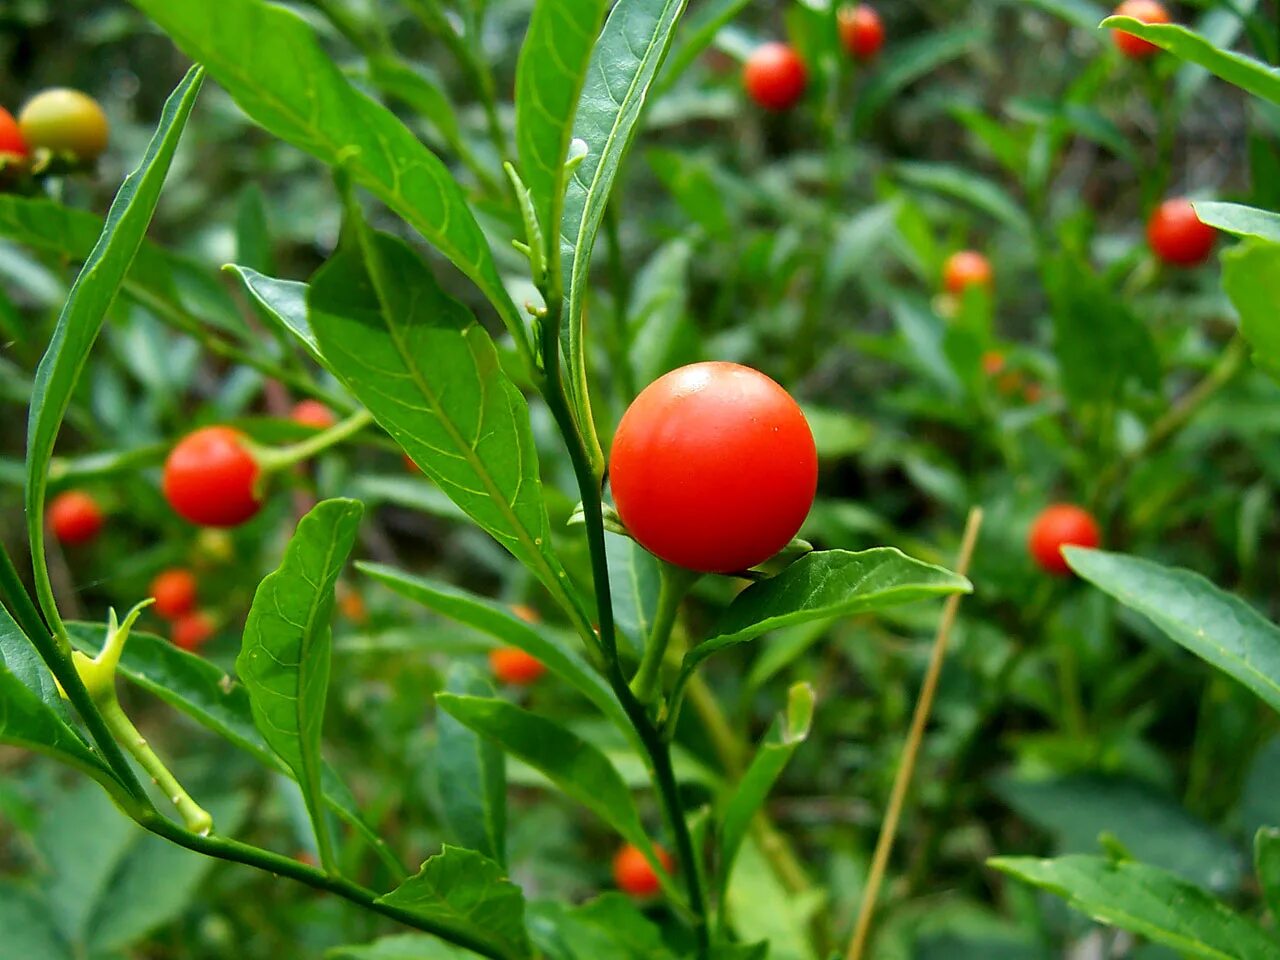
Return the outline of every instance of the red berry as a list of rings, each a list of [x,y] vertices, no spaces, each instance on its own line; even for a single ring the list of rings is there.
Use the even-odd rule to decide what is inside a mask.
[[[1002,372],[1005,367],[1005,357],[1003,353],[997,350],[988,350],[982,355],[981,364],[984,373],[988,376],[994,376]]]
[[[197,595],[197,584],[194,575],[188,570],[179,568],[162,571],[151,582],[149,592],[155,601],[153,608],[158,615],[167,619],[174,620],[191,612],[195,606]]]
[[[1097,523],[1091,514],[1083,508],[1069,504],[1054,504],[1045,508],[1033,522],[1028,539],[1028,547],[1033,558],[1042,569],[1051,574],[1062,576],[1069,575],[1071,571],[1060,549],[1065,546],[1097,547],[1101,541],[1101,534]]]
[[[293,408],[290,415],[290,419],[298,424],[318,430],[326,429],[335,425],[336,419],[333,413],[325,404],[313,399],[305,399],[297,403]]]
[[[164,466],[163,487],[165,496],[175,512],[191,522],[207,526],[226,527],[235,526],[253,517],[262,505],[255,489],[259,474],[258,464],[243,445],[244,435],[224,425],[198,429],[185,437],[173,448]]]
[[[94,161],[106,148],[109,137],[109,124],[101,106],[91,97],[78,91],[66,88],[52,88],[37,94],[23,106],[18,119],[24,138],[31,149],[43,148],[59,153],[70,153],[83,162]]]
[[[1188,267],[1196,266],[1206,261],[1211,254],[1218,232],[1200,220],[1188,199],[1167,199],[1154,210],[1147,224],[1147,238],[1152,251],[1164,262],[1175,266]]]
[[[959,295],[969,286],[977,284],[990,286],[993,280],[993,274],[990,262],[984,255],[972,250],[964,250],[951,255],[944,264],[943,276],[945,288],[953,294]]]
[[[104,514],[94,498],[83,491],[71,490],[58,495],[51,500],[47,511],[48,521],[56,538],[65,545],[82,545],[95,539],[102,529],[105,521]]]
[[[840,38],[845,48],[855,59],[863,61],[873,59],[881,49],[885,38],[885,30],[880,17],[873,7],[866,4],[861,4],[855,7],[842,7],[838,15],[838,25]]]
[[[489,659],[492,671],[498,680],[506,684],[522,686],[532,684],[544,674],[546,669],[543,663],[523,650],[515,647],[501,647],[489,651]]]
[[[793,106],[803,96],[807,83],[807,72],[804,62],[793,48],[781,42],[769,42],[755,49],[747,59],[743,76],[744,84],[749,96],[760,106],[771,111],[783,111]]]
[[[29,151],[18,122],[14,118],[6,109],[0,106],[0,163],[15,157],[21,159],[27,157]]]
[[[616,854],[613,861],[613,871],[615,883],[620,890],[637,899],[644,899],[656,895],[660,889],[659,877],[653,867],[640,849],[633,845],[627,843]],[[654,850],[658,860],[669,874],[673,870],[673,861],[669,854],[659,846],[655,845]]]
[[[211,638],[215,631],[215,625],[206,613],[198,611],[179,617],[173,622],[171,636],[174,645],[189,652],[196,652]]]
[[[673,370],[646,387],[625,412],[615,437],[609,466],[614,502],[631,535],[646,549],[672,564],[702,572],[728,573],[744,570],[768,559],[788,544],[805,520],[814,499],[817,477],[817,456],[813,435],[800,407],[783,388],[759,371],[728,362],[703,362]]]
[[[1170,17],[1163,5],[1155,0],[1125,0],[1113,11],[1113,15],[1130,17],[1143,23],[1162,24],[1170,22]],[[1116,30],[1111,34],[1115,45],[1124,56],[1134,59],[1142,59],[1159,52],[1159,47],[1135,35]]]

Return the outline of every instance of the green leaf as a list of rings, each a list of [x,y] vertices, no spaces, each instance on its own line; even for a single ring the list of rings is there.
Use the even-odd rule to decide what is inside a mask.
[[[293,336],[317,364],[328,367],[309,324],[307,313],[308,284],[277,279],[264,275],[249,267],[235,264],[230,264],[223,268],[240,280],[249,296],[261,307],[266,317],[276,323],[280,329]]]
[[[861,128],[900,92],[912,83],[980,45],[987,35],[983,30],[967,27],[959,27],[945,30],[929,31],[916,40],[901,44],[888,51],[885,62],[880,66],[860,93],[854,106],[856,122]]]
[[[1227,49],[1234,45],[1254,11],[1258,0],[1235,0],[1229,8],[1208,8],[1195,24],[1195,31],[1219,49]],[[1208,79],[1210,72],[1194,64],[1183,64],[1174,79],[1175,103],[1179,115]]]
[[[1026,214],[1016,200],[997,184],[965,168],[948,164],[916,162],[900,163],[894,168],[900,180],[912,186],[948,195],[971,205],[1025,236],[1031,236],[1032,228]]]
[[[236,668],[248,693],[254,720],[269,745],[292,769],[301,788],[315,831],[322,862],[327,869],[333,869],[333,852],[321,802],[321,734],[330,668],[331,633],[330,626],[336,583],[355,541],[363,508],[357,501],[335,499],[322,501],[300,520],[280,566],[260,582],[248,615]]]
[[[55,680],[34,646],[3,605],[0,605],[0,666],[10,672],[14,678],[33,692],[46,707],[61,719],[67,719],[67,713]],[[73,735],[80,739],[78,734]]]
[[[505,750],[541,772],[568,796],[588,808],[629,842],[643,850],[655,867],[659,866],[630,793],[616,769],[599,749],[552,721],[501,700],[441,693],[436,696],[437,705],[467,726],[495,742]]]
[[[1183,26],[1176,24],[1146,24],[1130,17],[1112,16],[1103,21],[1101,27],[1109,29],[1118,29],[1146,40],[1168,51],[1183,60],[1202,66],[1218,77],[1250,93],[1274,103],[1280,103],[1280,71],[1250,57],[1217,47],[1207,38]]]
[[[1280,243],[1280,214],[1241,204],[1209,201],[1194,201],[1193,206],[1197,215],[1202,222],[1217,229],[1242,237]]]
[[[370,58],[368,63],[371,82],[387,95],[403,102],[428,121],[447,145],[461,156],[469,155],[470,151],[463,137],[453,106],[436,78],[392,56],[382,55]]]
[[[1099,922],[1124,929],[1193,957],[1208,960],[1267,960],[1276,956],[1280,943],[1198,887],[1157,868],[1130,861],[1117,862],[1098,857],[1070,856],[1049,860],[1007,856],[988,861],[996,869],[1062,897],[1074,907]]]
[[[751,822],[764,803],[771,789],[797,749],[808,737],[812,723],[814,707],[814,691],[808,683],[798,683],[789,690],[787,711],[775,720],[733,795],[725,806],[721,821],[719,869],[724,890],[731,877],[735,860]]]
[[[732,928],[744,943],[768,942],[770,960],[817,960],[809,935],[810,915],[822,903],[817,894],[795,896],[789,893],[780,881],[754,838],[748,836],[742,845],[738,859],[739,867],[734,871],[726,893],[725,907]]]
[[[941,567],[917,561],[888,546],[858,552],[839,550],[811,552],[788,566],[777,576],[755,583],[739,594],[716,622],[708,639],[687,652],[680,672],[686,674],[711,655],[731,645],[743,643],[769,631],[815,620],[828,620],[933,597],[972,592],[970,581]]]
[[[685,20],[684,29],[679,33],[660,77],[658,86],[659,92],[664,92],[672,86],[679,77],[715,39],[720,30],[749,5],[750,0],[702,0]]]
[[[119,664],[119,674],[129,682],[190,717],[202,726],[253,756],[257,761],[291,778],[295,776],[287,764],[273,752],[255,726],[246,688],[204,657],[182,651],[169,641],[134,629],[131,633]],[[322,788],[327,805],[363,837],[380,854],[393,874],[402,870],[385,843],[361,818],[354,798],[335,772],[326,765],[322,777]],[[92,656],[99,651],[103,634],[101,624],[68,623],[72,644]]]
[[[272,240],[268,223],[265,199],[260,187],[251,181],[240,193],[237,205],[236,225],[236,259],[253,269],[269,273],[276,269],[272,248]]]
[[[628,537],[606,531],[605,542],[609,573],[610,591],[616,627],[634,642],[637,650],[641,648],[652,630],[660,588],[661,570],[659,560]]]
[[[1266,827],[1258,830],[1255,836],[1254,849],[1254,859],[1257,876],[1267,907],[1274,918],[1280,918],[1280,828]]]
[[[476,850],[501,865],[506,865],[506,783],[504,754],[490,741],[483,739],[449,715],[441,713],[436,722],[437,741],[431,773],[444,825],[462,846]],[[445,689],[452,694],[493,697],[493,686],[473,665],[458,662],[449,671]]]
[[[71,948],[59,933],[52,919],[47,898],[9,881],[0,881],[0,929],[6,932],[0,940],[0,960],[75,960]]]
[[[518,60],[515,83],[516,139],[523,181],[533,198],[538,221],[546,238],[558,238],[564,200],[565,168],[577,110],[593,48],[608,6],[608,0],[537,0]]]
[[[569,303],[562,339],[571,368],[570,383],[575,390],[579,413],[586,402],[580,391],[585,381],[585,306],[593,247],[618,173],[633,141],[653,82],[670,46],[677,23],[688,0],[620,0],[611,11],[593,51],[591,61],[574,120],[573,137],[585,143],[588,151],[567,182],[560,232]],[[548,242],[554,242],[556,231],[547,229]]]
[[[1251,347],[1254,362],[1274,377],[1280,377],[1280,318],[1274,306],[1280,301],[1280,244],[1257,241],[1251,241],[1223,253],[1223,287],[1240,317],[1240,331]]]
[[[135,5],[159,24],[192,59],[202,63],[251,118],[273,134],[307,152],[329,166],[341,168],[398,214],[455,264],[489,298],[519,345],[528,345],[522,319],[501,282],[490,250],[459,186],[442,162],[389,111],[352,85],[322,48],[311,28],[291,10],[260,0],[134,0]]]
[[[351,252],[339,252],[316,274],[309,293],[310,323],[333,372],[418,465],[458,506],[533,572],[557,599],[569,597],[562,569],[553,549],[526,400],[503,372],[493,340],[464,305],[446,295],[417,254],[402,241],[385,234],[370,234],[363,260]]]
[[[365,945],[351,945],[334,948],[325,953],[326,960],[473,960],[476,955],[437,938],[421,934],[405,934],[385,937]]]
[[[1068,547],[1063,552],[1071,568],[1082,577],[1130,608],[1146,616],[1170,638],[1254,691],[1275,710],[1280,711],[1280,630],[1246,602],[1218,588],[1203,577],[1188,570],[1166,567],[1153,562],[1117,553]]]
[[[674,960],[660,929],[622,894],[608,893],[576,908],[553,902],[535,903],[531,910],[531,929],[538,947],[552,960]]]
[[[532,952],[524,924],[525,903],[520,888],[507,879],[500,865],[476,852],[446,845],[441,853],[425,861],[418,873],[378,900],[382,904],[397,907],[416,917],[433,923],[444,933],[451,935],[463,946],[485,948],[511,960],[530,957]]]
[[[575,648],[569,646],[556,634],[543,627],[532,625],[517,617],[508,606],[475,595],[452,585],[376,563],[357,562],[357,568],[403,596],[456,621],[470,626],[534,656],[552,672],[577,690],[623,731],[634,730],[608,685]]]
[[[143,240],[180,137],[201,85],[203,71],[193,67],[167,100],[158,127],[139,166],[127,176],[113,202],[102,233],[69,292],[47,350],[38,367],[28,413],[26,460],[27,472],[25,503],[37,597],[56,634],[65,633],[49,579],[44,550],[44,510],[49,462],[63,418],[96,337]]]
[[[1096,34],[1096,26],[1107,14],[1107,9],[1088,0],[1013,0],[1012,5],[1024,4],[1037,7],[1062,19],[1083,30]]]

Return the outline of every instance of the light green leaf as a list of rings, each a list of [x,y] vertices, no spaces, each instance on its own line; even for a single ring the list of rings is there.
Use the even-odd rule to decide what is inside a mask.
[[[403,102],[431,123],[445,143],[461,156],[469,155],[470,151],[464,140],[453,106],[436,78],[392,56],[380,55],[369,59],[370,81],[385,94]]]
[[[1193,206],[1199,219],[1207,225],[1237,236],[1280,243],[1280,214],[1241,204],[1209,201],[1193,201]]]
[[[506,865],[506,783],[504,754],[491,741],[483,739],[445,712],[437,717],[436,731],[437,739],[431,772],[441,816],[445,826],[462,846],[476,850],[501,865]],[[491,697],[495,694],[492,685],[473,665],[457,662],[449,671],[445,689],[453,694]]]
[[[811,896],[792,896],[781,883],[754,838],[747,837],[742,845],[738,860],[739,868],[734,871],[726,895],[725,906],[731,926],[740,940],[747,943],[768,941],[770,960],[818,960],[808,934],[811,913],[822,903]]]
[[[616,627],[640,649],[652,630],[660,587],[661,572],[659,560],[628,537],[606,531],[605,541],[609,572],[610,590]]]
[[[264,275],[249,267],[234,264],[230,264],[223,268],[240,280],[246,291],[263,310],[266,317],[276,323],[280,329],[296,338],[313,360],[321,366],[327,366],[308,321],[306,304],[309,287],[304,283],[277,279]]]
[[[382,904],[399,908],[416,917],[430,922],[461,945],[471,948],[480,947],[512,960],[530,957],[532,953],[524,923],[525,904],[520,888],[507,879],[500,865],[476,852],[446,845],[441,853],[425,861],[418,873],[378,900]]]
[[[1222,254],[1224,289],[1240,317],[1240,331],[1251,347],[1254,362],[1274,377],[1280,378],[1280,316],[1275,307],[1280,300],[1280,244],[1257,241],[1250,241]]]
[[[269,745],[295,773],[315,829],[322,863],[331,870],[333,853],[321,800],[321,734],[330,666],[331,637],[330,626],[336,582],[354,544],[363,508],[357,501],[336,499],[322,501],[300,520],[280,566],[260,583],[249,611],[236,668],[248,694],[255,722]]]
[[[70,290],[48,347],[38,367],[28,413],[26,460],[27,478],[25,497],[28,535],[32,553],[37,598],[55,633],[65,633],[50,583],[44,551],[44,511],[48,468],[54,445],[73,392],[97,335],[143,240],[180,137],[202,83],[202,70],[193,67],[167,100],[158,127],[139,166],[124,181],[112,204],[102,234]]]
[[[662,931],[631,902],[619,893],[607,893],[583,905],[572,907],[553,902],[543,902],[532,905],[530,927],[537,946],[552,960],[675,960],[664,940]]]
[[[1267,906],[1274,918],[1280,918],[1280,829],[1273,827],[1263,827],[1256,832],[1254,846],[1254,859],[1257,876]]]
[[[252,119],[277,136],[332,166],[341,168],[403,218],[465,273],[494,305],[519,346],[528,346],[523,321],[500,280],[490,249],[459,186],[442,162],[389,111],[351,84],[320,45],[312,29],[291,10],[260,0],[134,0],[135,5],[159,24],[191,58],[202,63]]]
[[[51,917],[47,898],[9,881],[0,881],[0,929],[6,932],[0,940],[0,960],[75,960],[71,948],[59,933]]]
[[[474,960],[476,955],[437,938],[421,934],[404,934],[381,938],[369,944],[344,946],[331,949],[325,954],[326,960]]]
[[[1183,26],[1176,24],[1145,24],[1131,17],[1113,16],[1103,21],[1101,27],[1109,29],[1118,29],[1146,40],[1168,51],[1183,60],[1200,65],[1218,77],[1250,93],[1274,103],[1280,103],[1280,71],[1250,57],[1217,47],[1208,39]]]
[[[1121,554],[1067,546],[1063,554],[1076,574],[1148,618],[1173,640],[1251,689],[1274,709],[1280,711],[1280,630],[1244,601],[1220,589],[1196,573]]]
[[[941,193],[970,204],[1023,235],[1030,237],[1032,230],[1026,214],[1016,200],[1000,186],[966,168],[948,164],[917,162],[905,162],[897,165],[894,169],[903,182],[915,187]]]
[[[1048,860],[1025,857],[1001,857],[988,861],[996,869],[1062,897],[1072,906],[1099,922],[1124,929],[1170,947],[1187,956],[1209,960],[1273,960],[1280,949],[1280,943],[1198,887],[1164,871],[1137,862],[1117,862],[1103,858],[1077,855]]]

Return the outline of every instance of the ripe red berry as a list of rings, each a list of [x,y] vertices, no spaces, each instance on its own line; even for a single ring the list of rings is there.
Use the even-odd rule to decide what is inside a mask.
[[[1005,356],[1000,350],[989,350],[984,352],[981,358],[981,365],[984,373],[988,376],[994,376],[1002,372],[1005,367]]]
[[[325,404],[313,399],[305,399],[297,403],[293,408],[289,418],[297,424],[319,430],[327,429],[335,425],[336,419],[333,413]]]
[[[235,526],[253,517],[262,505],[255,489],[259,474],[258,464],[243,445],[243,435],[228,426],[213,426],[199,429],[185,437],[173,448],[164,466],[163,486],[165,497],[178,515],[196,524],[219,527]]]
[[[1155,0],[1125,0],[1113,11],[1113,15],[1130,17],[1143,23],[1154,24],[1170,23],[1170,17],[1163,5]],[[1142,59],[1157,53],[1160,48],[1150,42],[1131,34],[1116,29],[1112,35],[1114,44],[1123,55],[1132,59]]]
[[[744,84],[749,96],[760,106],[771,111],[783,111],[793,106],[803,96],[807,83],[807,72],[804,62],[796,51],[785,43],[771,42],[758,47],[748,56],[743,75]]]
[[[501,647],[489,651],[490,666],[496,678],[502,683],[521,686],[532,684],[544,674],[546,669],[543,663],[523,650],[515,647]]]
[[[1211,254],[1218,232],[1200,220],[1191,203],[1185,199],[1167,199],[1154,210],[1147,224],[1147,238],[1152,251],[1165,263],[1182,267],[1196,266],[1206,261]]]
[[[760,563],[786,546],[805,520],[814,499],[817,477],[817,456],[813,435],[800,407],[783,388],[759,371],[728,362],[703,362],[673,370],[646,387],[624,413],[615,436],[609,467],[614,502],[631,535],[646,549],[670,563],[696,571],[723,573],[741,571]]]
[[[845,48],[855,59],[863,61],[873,59],[881,49],[885,38],[885,30],[881,19],[873,7],[866,4],[860,4],[855,7],[842,7],[838,14],[838,25],[840,38]]]
[[[0,165],[7,161],[11,162],[15,158],[20,160],[27,157],[29,150],[18,123],[6,109],[0,106]]]
[[[82,545],[95,539],[102,529],[105,521],[104,514],[94,498],[83,491],[71,490],[58,495],[51,500],[47,511],[48,521],[56,538],[62,543],[68,545]]]
[[[968,287],[976,284],[988,286],[993,282],[993,274],[990,262],[984,255],[972,250],[963,250],[951,255],[944,264],[943,277],[945,288],[953,294],[959,295]]]
[[[1041,568],[1051,574],[1062,576],[1069,575],[1071,571],[1060,549],[1065,546],[1097,547],[1101,541],[1101,534],[1097,523],[1091,514],[1081,507],[1069,504],[1054,504],[1045,508],[1034,521],[1029,534],[1028,545],[1032,557]]]
[[[616,854],[613,861],[613,872],[615,883],[620,890],[637,899],[644,899],[656,895],[660,889],[659,879],[656,871],[638,847],[627,843]],[[668,873],[672,872],[673,862],[669,854],[659,846],[655,845],[654,850],[659,861]]]
[[[153,608],[158,615],[167,619],[174,620],[191,612],[195,606],[197,595],[197,584],[194,576],[188,569],[174,568],[163,571],[152,580],[149,591],[154,600]]]
[[[189,652],[197,652],[215,633],[215,625],[208,615],[199,610],[180,617],[173,622],[171,636],[172,642],[180,648]]]
[[[44,148],[59,153],[70,153],[83,162],[93,161],[105,150],[109,137],[109,125],[101,106],[91,97],[78,91],[66,88],[52,88],[37,94],[22,107],[18,120],[28,146],[32,149]]]

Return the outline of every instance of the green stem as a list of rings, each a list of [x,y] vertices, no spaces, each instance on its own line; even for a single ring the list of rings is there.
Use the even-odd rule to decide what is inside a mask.
[[[652,704],[660,692],[659,681],[664,660],[681,601],[700,575],[663,562],[661,566],[660,588],[654,624],[647,641],[641,664],[631,683],[631,689],[638,701],[646,705]]]
[[[1060,697],[1064,714],[1064,725],[1068,734],[1077,740],[1083,739],[1087,732],[1086,714],[1084,707],[1076,651],[1068,640],[1060,638],[1056,661],[1056,670]]]
[[[372,414],[362,409],[342,421],[306,440],[289,446],[274,449],[255,447],[253,452],[263,475],[283,469],[308,459],[348,439],[373,422]]]

